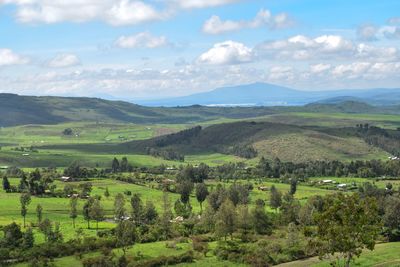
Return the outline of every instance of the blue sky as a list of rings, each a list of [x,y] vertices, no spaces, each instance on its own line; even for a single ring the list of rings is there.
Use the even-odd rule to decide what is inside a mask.
[[[217,87],[259,82],[266,82],[288,86],[303,90],[319,90],[382,87],[400,87],[400,0],[263,0],[149,0],[0,0],[0,77],[2,81],[1,92],[35,95],[95,96],[133,100],[177,96],[212,90]]]

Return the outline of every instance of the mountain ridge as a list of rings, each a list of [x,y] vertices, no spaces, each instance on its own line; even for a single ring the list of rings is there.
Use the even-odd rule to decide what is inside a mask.
[[[287,87],[265,83],[254,83],[242,85],[217,88],[208,92],[194,94],[186,96],[155,100],[139,101],[136,103],[147,106],[167,106],[165,107],[194,105],[225,106],[233,105],[242,106],[278,106],[276,105],[288,106],[305,105],[314,102],[322,101],[326,99],[341,97],[353,97],[359,99],[360,102],[364,102],[375,105],[395,105],[400,104],[400,89],[396,88],[349,89],[318,91],[308,91],[298,90]]]

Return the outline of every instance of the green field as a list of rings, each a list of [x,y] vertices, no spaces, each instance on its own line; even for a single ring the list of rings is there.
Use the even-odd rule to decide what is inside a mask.
[[[351,266],[376,267],[396,267],[400,266],[400,253],[399,255],[400,247],[400,242],[395,243],[377,244],[374,250],[372,251],[367,250],[363,252],[360,258],[356,259],[354,263],[351,264]],[[320,261],[317,257],[313,258],[297,261],[286,263],[277,266],[282,267],[307,267],[311,266],[316,267],[326,267],[331,266],[328,261]]]

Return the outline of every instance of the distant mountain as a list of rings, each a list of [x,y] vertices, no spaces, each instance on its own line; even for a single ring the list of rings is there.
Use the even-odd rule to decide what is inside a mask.
[[[183,106],[194,105],[227,106],[290,106],[303,105],[327,99],[342,98],[341,102],[349,100],[364,102],[375,105],[395,105],[400,104],[400,89],[377,89],[357,90],[351,89],[347,90],[325,91],[302,91],[276,85],[264,83],[256,83],[252,84],[229,87],[219,88],[209,92],[201,93],[182,97],[149,101],[140,101],[137,103],[148,106]]]

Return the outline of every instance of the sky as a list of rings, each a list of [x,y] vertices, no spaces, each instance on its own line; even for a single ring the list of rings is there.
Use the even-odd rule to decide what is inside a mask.
[[[0,0],[0,92],[28,95],[88,96],[132,100],[155,99],[187,95],[208,91],[220,87],[261,82],[277,84],[301,90],[315,90],[378,88],[400,88],[400,0],[140,0]]]

